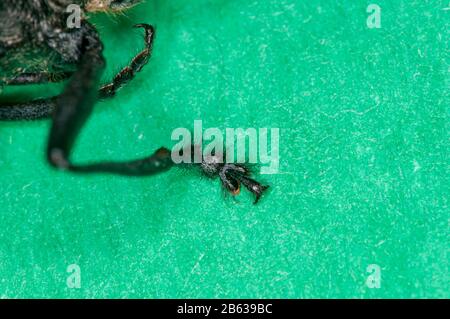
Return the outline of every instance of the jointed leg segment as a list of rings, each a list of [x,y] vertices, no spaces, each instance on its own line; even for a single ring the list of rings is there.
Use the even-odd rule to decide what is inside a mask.
[[[56,167],[77,172],[98,172],[137,176],[154,174],[171,168],[173,164],[169,150],[161,148],[152,155],[143,159],[125,162],[106,162],[84,165],[78,165],[71,162],[69,158],[73,144],[86,120],[89,116],[98,97],[97,86],[105,64],[102,54],[102,46],[94,28],[86,23],[85,28],[86,39],[82,51],[82,55],[78,69],[73,76],[64,91],[57,99],[49,141],[47,153],[49,162]],[[152,41],[153,29],[150,25],[138,25],[146,30],[146,49],[133,59],[131,65],[123,69],[110,85],[104,87],[105,96],[112,96],[117,89],[131,79],[137,71],[148,61]]]
[[[50,117],[55,107],[56,97],[51,98],[34,100],[29,102],[20,103],[11,105],[4,106],[0,106],[0,120],[9,121],[20,120],[18,119],[34,120],[46,118]]]
[[[55,73],[47,72],[41,72],[39,73],[23,73],[7,81],[6,85],[24,85],[31,84],[52,83],[56,83],[64,80],[69,78],[73,73],[71,72],[59,72]]]
[[[133,27],[144,28],[145,33],[144,37],[145,47],[141,52],[132,59],[129,66],[124,67],[114,78],[110,83],[103,86],[98,90],[98,99],[106,99],[114,96],[117,91],[131,80],[142,68],[148,61],[151,55],[152,48],[154,37],[154,29],[151,25],[143,24],[138,24]],[[0,121],[29,120],[34,120],[38,119],[49,118],[54,111],[56,104],[57,96],[48,98],[35,100],[27,102],[0,106]],[[74,74],[70,72],[62,73],[47,73],[24,73],[8,81],[7,85],[13,85],[32,84],[63,81]]]
[[[145,24],[138,24],[133,27],[138,28],[144,28],[145,32],[145,48],[138,54],[133,58],[129,66],[124,67],[114,78],[112,82],[101,87],[99,93],[99,98],[105,98],[114,96],[117,91],[124,85],[134,78],[136,73],[140,71],[142,68],[148,61],[151,55],[152,48],[154,36],[154,29],[152,26]]]

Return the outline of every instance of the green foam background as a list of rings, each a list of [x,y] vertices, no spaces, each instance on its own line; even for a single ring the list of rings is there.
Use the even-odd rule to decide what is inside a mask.
[[[192,128],[194,119],[202,119],[204,128],[280,127],[280,174],[260,176],[272,187],[260,203],[253,207],[249,193],[243,192],[235,201],[224,197],[218,180],[211,181],[177,169],[155,177],[135,179],[108,175],[79,176],[53,171],[43,157],[50,122],[0,123],[0,296],[4,298],[24,297],[95,298],[103,297],[190,298],[293,298],[326,297],[332,298],[449,297],[448,231],[449,157],[449,18],[448,1],[375,1],[382,9],[382,29],[369,29],[366,25],[368,1],[268,0],[263,1],[211,0],[149,0],[123,15],[92,17],[104,40],[108,68],[103,79],[110,79],[142,46],[141,31],[130,29],[134,23],[145,22],[157,25],[157,36],[150,64],[112,100],[99,103],[81,135],[73,155],[77,160],[126,159],[148,155],[161,145],[174,145],[169,136],[176,127]],[[381,267],[381,289],[369,289],[365,283],[369,263]],[[81,269],[81,289],[67,288],[67,265],[78,264]],[[32,86],[26,92],[33,95],[57,91],[60,87]],[[16,94],[24,88],[6,88],[2,94]]]

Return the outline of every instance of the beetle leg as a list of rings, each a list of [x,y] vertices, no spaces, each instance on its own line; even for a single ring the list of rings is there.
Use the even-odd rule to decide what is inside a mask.
[[[53,98],[35,100],[28,102],[14,104],[5,106],[1,105],[0,108],[0,120],[34,120],[38,119],[47,118],[51,115],[55,107],[56,97],[51,97]]]
[[[132,79],[142,68],[148,61],[151,55],[152,46],[154,37],[154,29],[151,25],[145,24],[138,24],[134,26],[144,28],[145,32],[145,48],[133,58],[130,64],[121,70],[114,78],[112,82],[101,87],[98,92],[98,98],[103,99],[113,97],[118,90]],[[28,102],[9,105],[0,105],[0,120],[32,120],[50,117],[55,108],[55,102],[58,97],[52,97],[47,99],[40,99]],[[20,75],[15,78],[8,81],[7,84],[13,85],[51,82],[55,82],[66,79],[74,73],[68,72],[56,73],[58,74],[42,73],[25,73]]]
[[[53,73],[49,72],[42,72],[38,73],[23,73],[16,76],[13,78],[5,80],[6,85],[19,85],[49,83],[55,83],[60,82],[69,78],[72,74],[72,72],[57,72]]]
[[[51,97],[49,98],[44,98],[31,101],[18,103],[7,105],[0,105],[0,120],[33,120],[46,118],[50,117],[55,108],[55,104],[57,97]],[[54,73],[43,72],[39,73],[23,73],[11,79],[6,79],[6,85],[16,85],[35,84],[53,82],[59,82],[70,77],[73,73],[67,72]]]
[[[92,172],[112,173],[137,176],[154,174],[170,169],[173,164],[170,151],[164,148],[159,149],[152,155],[143,159],[126,162],[105,162],[83,165],[78,165],[71,162],[69,158],[72,147],[82,127],[89,116],[97,99],[97,86],[105,64],[102,52],[102,45],[95,28],[86,22],[83,26],[84,36],[81,49],[81,56],[78,69],[71,78],[62,94],[57,98],[55,111],[53,115],[53,121],[48,144],[47,155],[49,162],[55,167],[72,171],[85,173]]]
[[[143,28],[145,31],[145,48],[132,59],[129,65],[124,67],[113,79],[111,83],[105,85],[100,88],[99,95],[100,98],[112,97],[119,89],[135,77],[135,74],[141,70],[143,66],[147,63],[151,55],[154,36],[154,29],[151,25],[145,24],[137,24],[133,27],[138,28]]]

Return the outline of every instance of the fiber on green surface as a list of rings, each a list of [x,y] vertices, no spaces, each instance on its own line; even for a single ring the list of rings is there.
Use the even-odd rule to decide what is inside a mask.
[[[50,122],[0,123],[0,297],[117,298],[318,298],[450,297],[448,283],[449,107],[448,2],[427,0],[399,1],[375,0],[382,10],[379,30],[366,27],[368,1],[270,0],[261,1],[211,0],[149,0],[120,16],[92,16],[104,42],[107,67],[103,81],[108,80],[142,48],[142,32],[131,28],[134,23],[146,22],[157,26],[157,36],[151,61],[134,80],[113,99],[99,103],[76,144],[75,160],[128,159],[149,155],[160,146],[173,146],[170,135],[176,127],[192,127],[194,120],[201,119],[204,127],[233,128],[280,128],[280,173],[258,177],[272,187],[257,206],[252,205],[251,196],[244,191],[234,200],[224,197],[218,180],[210,180],[176,169],[155,177],[133,178],[105,175],[83,176],[54,171],[47,165],[44,154]],[[37,86],[4,89],[2,95],[46,95],[62,86]],[[378,289],[366,285],[368,265],[379,265],[382,283]],[[67,266],[77,264],[81,272],[80,288],[69,288]]]

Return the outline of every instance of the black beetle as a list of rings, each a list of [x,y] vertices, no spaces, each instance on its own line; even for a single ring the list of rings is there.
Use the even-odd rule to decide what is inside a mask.
[[[84,15],[80,15],[80,24],[76,27],[68,26],[69,13],[67,7],[75,5],[80,8],[80,12],[105,11],[103,12],[124,10],[140,2],[139,0],[1,0],[0,5],[0,86],[19,85],[54,82],[69,80],[62,93],[58,96],[9,105],[0,105],[0,120],[30,120],[52,117],[52,123],[47,150],[47,158],[50,164],[56,168],[83,173],[94,172],[113,173],[134,176],[150,175],[168,170],[175,165],[171,158],[171,152],[166,148],[162,147],[149,157],[127,162],[104,162],[82,165],[75,164],[70,159],[70,152],[75,140],[98,99],[112,98],[120,88],[134,78],[136,74],[143,68],[150,58],[154,36],[154,29],[150,24],[141,23],[134,26],[144,30],[144,49],[107,84],[100,87],[99,81],[106,63],[102,53],[103,45],[96,28],[88,21]],[[242,164],[228,164],[217,158],[211,163],[199,163],[202,172],[209,176],[219,176],[225,189],[234,194],[239,193],[241,183],[256,196],[256,203],[267,186],[262,185],[249,177],[250,170]],[[33,56],[33,62],[40,58],[44,63],[28,63],[27,56]]]

